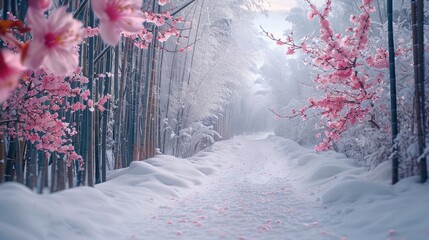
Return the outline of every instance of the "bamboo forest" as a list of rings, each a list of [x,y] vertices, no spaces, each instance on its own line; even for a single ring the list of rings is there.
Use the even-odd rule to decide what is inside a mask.
[[[11,240],[82,239],[185,239],[380,240],[429,240],[429,188],[427,160],[429,139],[429,22],[429,1],[423,0],[0,0],[0,239]]]

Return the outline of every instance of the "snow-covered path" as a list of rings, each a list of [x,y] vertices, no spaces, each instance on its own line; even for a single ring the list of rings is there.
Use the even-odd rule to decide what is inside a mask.
[[[242,239],[321,240],[429,240],[429,210],[426,206],[429,198],[428,184],[417,183],[417,177],[404,179],[394,186],[390,185],[390,170],[387,162],[370,171],[355,166],[351,160],[336,152],[317,153],[312,149],[300,146],[294,141],[266,135],[240,136],[214,144],[211,150],[199,153],[193,158],[183,159],[162,155],[144,161],[134,162],[127,168],[110,172],[109,180],[92,188],[84,187],[70,189],[56,193],[39,195],[22,185],[15,183],[0,184],[0,239],[29,240],[59,239],[64,240],[137,240],[180,239],[192,240],[219,239],[238,240]]]
[[[223,152],[230,151],[229,158],[221,173],[211,177],[209,182],[184,198],[172,199],[170,204],[161,206],[156,215],[149,216],[142,221],[135,239],[282,239],[286,240],[291,239],[341,239],[337,236],[333,237],[328,231],[323,230],[314,201],[310,201],[298,191],[288,179],[288,170],[285,156],[274,149],[274,143],[265,139],[240,137],[225,144],[218,144],[213,150],[214,154],[219,153],[219,157],[224,156]]]

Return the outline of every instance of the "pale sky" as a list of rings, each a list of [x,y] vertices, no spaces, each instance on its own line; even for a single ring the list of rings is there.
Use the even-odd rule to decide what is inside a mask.
[[[286,15],[285,11],[289,10],[292,8],[297,6],[297,1],[303,1],[301,0],[265,0],[265,6],[268,11],[267,16],[262,15],[254,21],[258,27],[261,26],[266,30],[278,37],[280,37],[283,35],[283,31],[289,27],[288,23],[284,20]]]
[[[266,30],[271,33],[272,33],[277,37],[281,37],[283,34],[284,30],[291,26],[285,21],[285,16],[286,16],[285,12],[279,11],[272,11],[267,13],[267,16],[263,15],[261,15],[257,18],[255,20],[255,24],[259,29],[259,26],[261,26]]]
[[[295,0],[265,0],[265,7],[270,11],[274,11],[289,10],[294,7],[297,6],[297,1]]]

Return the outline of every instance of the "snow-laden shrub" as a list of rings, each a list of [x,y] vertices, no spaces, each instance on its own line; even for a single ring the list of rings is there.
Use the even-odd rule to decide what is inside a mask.
[[[389,133],[383,130],[372,127],[369,123],[365,125],[358,125],[354,126],[347,131],[343,133],[339,141],[334,144],[334,147],[336,151],[343,153],[348,157],[354,159],[356,163],[360,166],[370,169],[389,159],[391,137]]]
[[[189,157],[200,151],[205,149],[211,146],[215,142],[215,138],[222,138],[213,128],[213,126],[207,126],[200,122],[194,122],[190,127],[182,129],[179,133],[178,139],[177,150],[177,156],[184,157]]]
[[[291,119],[282,119],[278,126],[274,131],[275,135],[290,139],[304,146],[314,146],[321,140],[317,138],[317,132],[319,131],[315,128],[316,122],[317,124],[317,119],[305,120],[305,121],[300,118],[293,118]]]

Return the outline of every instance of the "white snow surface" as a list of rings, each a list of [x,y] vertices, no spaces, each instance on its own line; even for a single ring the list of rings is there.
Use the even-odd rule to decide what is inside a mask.
[[[390,185],[390,168],[388,162],[369,172],[354,166],[352,162],[341,154],[333,152],[318,153],[311,149],[302,147],[293,141],[266,135],[242,136],[216,143],[212,148],[189,159],[182,159],[161,155],[143,162],[133,162],[129,168],[109,172],[108,181],[93,188],[80,187],[52,194],[39,195],[16,183],[7,183],[0,185],[0,240],[47,239],[198,239],[260,239],[305,240],[313,239],[364,240],[429,240],[429,184],[420,184],[416,177],[404,179],[394,186]]]

